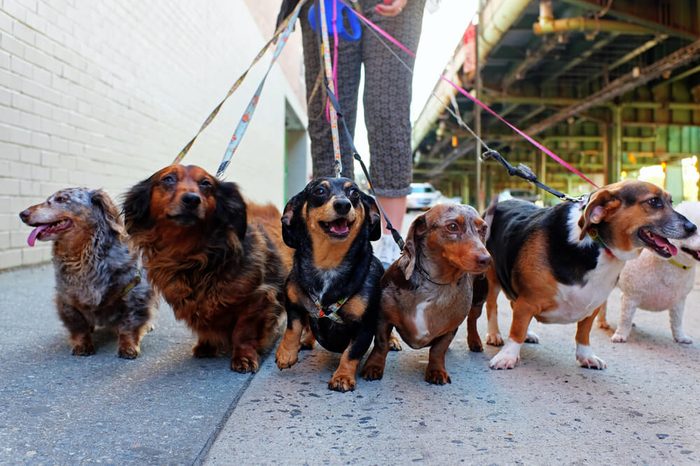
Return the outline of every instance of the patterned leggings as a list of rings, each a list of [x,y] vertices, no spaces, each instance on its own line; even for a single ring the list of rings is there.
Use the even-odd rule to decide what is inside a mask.
[[[363,26],[362,36],[359,42],[351,42],[340,39],[338,57],[338,98],[345,119],[352,134],[354,135],[361,64],[365,68],[364,107],[370,154],[370,174],[377,194],[386,197],[400,197],[409,194],[412,174],[410,109],[412,76],[370,30]],[[320,37],[310,27],[308,20],[308,10],[314,2],[310,2],[303,8],[301,16],[308,111],[308,129],[310,135],[314,177],[335,175],[333,150],[330,126],[325,116],[325,95],[323,84],[313,93],[322,63],[319,53]],[[408,0],[405,9],[396,17],[385,17],[375,13],[374,8],[382,0],[359,0],[363,14],[412,50],[416,51],[420,36],[425,0]],[[340,129],[343,176],[354,177],[352,153]],[[390,45],[395,52],[413,69],[414,60],[410,56]],[[332,51],[333,37],[329,30]]]

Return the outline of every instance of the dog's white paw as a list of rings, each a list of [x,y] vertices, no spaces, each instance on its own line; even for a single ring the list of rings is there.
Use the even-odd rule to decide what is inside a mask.
[[[521,345],[509,339],[504,346],[490,361],[489,365],[491,369],[513,369],[519,360],[520,359],[519,354]]]
[[[496,334],[488,333],[487,332],[486,338],[486,342],[488,345],[497,346],[502,346],[504,345],[504,341],[500,333],[494,333]]]
[[[623,343],[627,342],[627,336],[619,333],[615,332],[611,338],[611,341],[615,343]]]
[[[604,360],[601,359],[594,354],[590,346],[586,345],[581,345],[577,344],[576,353],[576,359],[581,367],[592,369],[597,369],[601,370],[607,368],[607,365]]]
[[[539,344],[539,336],[535,333],[528,330],[525,340],[526,343],[537,344]]]
[[[693,341],[692,338],[684,334],[679,334],[681,335],[674,336],[675,341],[680,344],[692,344]]]

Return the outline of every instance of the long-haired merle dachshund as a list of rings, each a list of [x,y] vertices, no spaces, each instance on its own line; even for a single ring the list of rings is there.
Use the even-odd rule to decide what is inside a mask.
[[[355,389],[357,368],[360,360],[371,344],[376,326],[380,301],[379,281],[383,272],[382,264],[373,254],[370,242],[379,238],[381,233],[380,215],[376,203],[372,197],[361,192],[352,180],[345,178],[319,178],[309,183],[303,191],[296,195],[287,203],[282,219],[283,238],[286,244],[295,249],[293,266],[286,285],[287,328],[276,352],[276,362],[280,369],[289,368],[297,362],[303,332],[309,325],[314,336],[325,349],[342,354],[339,365],[328,383],[330,389],[343,392]]]
[[[292,251],[283,244],[278,210],[272,205],[263,206],[244,201],[235,183],[219,181],[198,166],[170,165],[130,189],[124,203],[125,224],[132,240],[142,253],[149,278],[173,309],[176,319],[184,321],[199,337],[192,354],[196,357],[213,357],[230,349],[232,353],[230,369],[239,372],[255,372],[259,366],[259,352],[269,347],[277,336],[282,314],[283,285],[291,263]]]

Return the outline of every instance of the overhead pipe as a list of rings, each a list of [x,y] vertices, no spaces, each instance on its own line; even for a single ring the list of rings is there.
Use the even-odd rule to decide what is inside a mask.
[[[541,35],[572,32],[603,32],[636,35],[654,35],[656,32],[646,27],[626,22],[593,18],[579,17],[555,19],[553,13],[552,0],[540,0],[540,14],[537,22],[533,24],[533,31],[535,35]]]
[[[483,24],[478,25],[479,43],[477,54],[479,63],[486,63],[487,56],[500,41],[504,35],[521,16],[532,0],[488,0],[480,16]],[[443,106],[431,95],[425,105],[414,125],[412,136],[412,147],[414,151],[428,133],[436,120],[443,111]],[[457,82],[457,71],[463,65],[467,55],[466,44],[461,43],[444,71],[444,75]],[[439,79],[432,92],[444,103],[450,102],[456,91],[452,86]]]

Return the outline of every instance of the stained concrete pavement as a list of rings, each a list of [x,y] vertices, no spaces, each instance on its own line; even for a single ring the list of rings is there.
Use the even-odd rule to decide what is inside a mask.
[[[325,389],[339,358],[319,348],[303,354],[298,365],[281,373],[268,356],[255,376],[231,373],[226,359],[196,360],[189,357],[194,338],[183,325],[174,321],[170,308],[162,306],[156,321],[156,329],[144,338],[141,357],[131,362],[116,357],[116,339],[104,333],[97,335],[98,354],[87,358],[71,357],[65,334],[52,304],[53,272],[49,266],[0,273],[0,463],[5,464],[297,464],[458,464],[700,464],[700,285],[689,296],[685,322],[687,334],[695,337],[695,344],[683,347],[672,340],[666,315],[639,311],[635,328],[628,344],[612,344],[608,333],[595,328],[591,339],[597,354],[608,362],[608,370],[595,371],[578,368],[574,359],[573,325],[534,325],[542,344],[524,346],[520,365],[512,371],[491,371],[487,360],[498,350],[488,346],[483,354],[467,351],[463,328],[447,353],[447,365],[453,384],[431,387],[422,380],[428,350],[408,350],[390,354],[383,381],[359,381],[356,392],[341,394]],[[609,319],[614,323],[619,311],[619,292],[610,299]],[[510,319],[507,304],[501,298],[501,327],[505,332]],[[485,335],[485,318],[480,319],[479,329]]]

